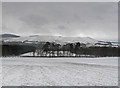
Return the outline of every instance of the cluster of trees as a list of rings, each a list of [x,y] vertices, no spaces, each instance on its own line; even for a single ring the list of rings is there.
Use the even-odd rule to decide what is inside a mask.
[[[42,49],[37,51],[38,54],[36,55],[41,56],[82,56],[80,55],[89,56],[87,55],[94,56],[119,56],[118,53],[118,47],[93,47],[95,46],[89,47],[85,47],[85,44],[77,42],[78,43],[70,43],[63,45],[52,43],[48,42],[47,41],[45,45],[43,45]]]
[[[46,44],[42,47],[42,51],[41,54],[45,56],[47,56],[49,53],[49,56],[56,56],[54,55],[59,56],[73,56],[73,54],[76,54],[74,55],[79,56],[79,53],[78,53],[81,46],[82,45],[78,42],[79,43],[70,43],[63,45],[58,44],[54,43],[46,42]]]
[[[101,57],[106,56],[119,56],[119,52],[118,54],[119,50],[118,52],[119,48],[117,47],[93,47],[95,46],[90,47],[86,47],[85,44],[77,42],[78,43],[70,43],[63,45],[58,44],[51,42],[47,42],[44,44],[40,44],[36,46],[28,45],[2,45],[2,56],[15,56],[30,52],[33,52],[33,56],[52,56],[52,57],[56,56],[60,57],[61,56],[82,56],[82,55],[86,56],[90,55],[88,56],[96,56],[98,57],[103,56]]]

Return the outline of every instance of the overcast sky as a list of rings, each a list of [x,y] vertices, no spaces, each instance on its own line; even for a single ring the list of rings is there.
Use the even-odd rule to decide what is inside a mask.
[[[91,37],[95,39],[108,40],[117,40],[118,38],[118,6],[117,2],[102,2],[76,2],[55,2],[29,2],[4,2],[2,5],[3,22],[2,27],[3,25],[3,33],[9,33],[16,34],[21,36],[34,35],[32,34],[43,35],[60,35],[64,36],[83,37]]]

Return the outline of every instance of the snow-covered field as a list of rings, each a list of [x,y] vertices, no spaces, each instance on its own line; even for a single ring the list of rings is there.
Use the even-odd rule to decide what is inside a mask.
[[[118,57],[112,57],[94,58],[51,58],[27,57],[6,57],[2,58],[2,85],[5,86],[118,86]]]

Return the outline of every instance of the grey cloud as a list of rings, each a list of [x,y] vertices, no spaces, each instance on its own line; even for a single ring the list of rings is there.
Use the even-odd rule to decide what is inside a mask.
[[[35,34],[40,34],[55,35],[59,34],[65,36],[78,36],[82,34],[82,35],[92,37],[96,39],[117,39],[118,36],[117,21],[118,23],[117,18],[118,12],[117,8],[117,3],[107,2],[83,2],[70,2],[72,3],[62,2],[58,3],[44,2],[21,2],[15,3],[4,2],[3,5],[3,20],[4,18],[6,23],[7,22],[11,20],[11,24],[13,24],[13,26],[9,26],[11,25],[5,23],[6,28],[8,28],[9,29],[4,29],[3,32],[4,34],[4,30],[10,32],[8,31],[12,30],[12,32],[18,34],[23,35],[30,34],[28,35]],[[22,33],[23,30],[27,31],[26,32],[26,33]],[[19,23],[14,23],[17,22]],[[11,17],[12,15],[12,19]],[[15,29],[14,27],[15,25]],[[17,27],[18,25],[18,29]]]
[[[63,30],[68,29],[63,25],[59,25],[58,28],[59,29]]]
[[[22,21],[27,25],[33,26],[33,27],[37,28],[42,26],[48,23],[48,20],[45,18],[38,15],[27,15],[29,16],[21,17],[20,21],[21,20]]]

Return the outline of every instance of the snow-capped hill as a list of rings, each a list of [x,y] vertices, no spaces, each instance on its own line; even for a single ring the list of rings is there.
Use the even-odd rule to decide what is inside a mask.
[[[16,38],[20,37],[20,36],[12,34],[0,34],[0,45],[4,39],[4,41],[7,40],[11,40],[12,38]]]
[[[13,34],[2,34],[1,33],[0,38],[2,37],[3,38],[10,38],[21,37]]]
[[[45,36],[37,35],[33,35],[33,36],[19,37],[6,40],[7,41],[11,42],[14,41],[22,41],[23,42],[27,40],[28,41],[32,41],[45,42],[54,42],[62,44],[65,43],[71,43],[75,42],[86,43],[94,43],[98,41],[89,37],[69,37],[55,36]]]

